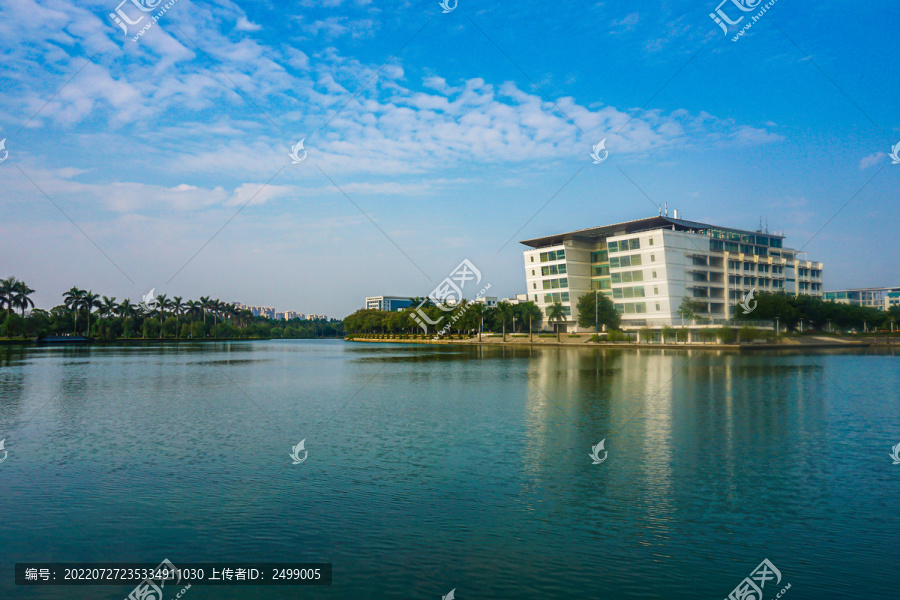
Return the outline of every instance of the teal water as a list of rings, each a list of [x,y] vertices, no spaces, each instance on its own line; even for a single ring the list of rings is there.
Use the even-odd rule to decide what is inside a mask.
[[[133,586],[15,587],[12,572],[15,562],[292,562],[332,562],[332,587],[191,587],[183,599],[392,598],[438,599],[454,588],[456,599],[723,599],[766,557],[783,573],[780,586],[766,585],[766,600],[790,582],[785,598],[898,598],[900,554],[900,469],[888,455],[900,439],[900,359],[888,353],[724,354],[709,352],[359,344],[336,341],[276,341],[135,347],[0,349],[0,436],[9,454],[0,467],[0,598],[122,600]],[[290,449],[305,437],[308,460],[292,466]],[[596,466],[587,455],[604,437],[608,459]]]

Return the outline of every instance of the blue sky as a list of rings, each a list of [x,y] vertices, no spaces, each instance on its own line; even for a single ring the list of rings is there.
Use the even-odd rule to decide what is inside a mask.
[[[203,296],[341,317],[358,308],[367,294],[427,295],[464,257],[474,262],[499,297],[525,291],[521,239],[649,216],[664,202],[690,219],[755,230],[760,218],[825,265],[826,288],[900,285],[896,247],[900,169],[887,155],[900,140],[898,58],[895,40],[900,7],[892,4],[779,0],[736,42],[709,18],[718,2],[460,2],[446,15],[437,0],[393,3],[334,0],[237,3],[178,0],[135,43],[108,16],[119,3],[9,0],[0,7],[0,134],[10,155],[1,164],[0,277],[15,275],[36,288],[35,304],[49,309],[71,285],[135,301],[149,290],[191,298]],[[139,24],[128,28],[132,35],[158,11],[142,12],[129,0],[120,9]],[[587,154],[604,137],[610,156],[595,166]],[[303,137],[308,157],[292,165],[288,150]],[[751,15],[730,2],[721,9],[732,17]]]

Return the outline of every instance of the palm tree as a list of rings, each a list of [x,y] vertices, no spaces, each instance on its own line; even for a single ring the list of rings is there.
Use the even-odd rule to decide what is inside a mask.
[[[221,311],[224,309],[225,303],[218,299],[214,299],[216,300],[211,300],[211,306],[213,311],[214,319],[214,325],[217,324],[217,320],[221,315]]]
[[[203,320],[205,326],[206,324],[206,316],[207,310],[209,310],[211,306],[211,300],[207,295],[206,297],[200,296],[200,304],[202,308],[203,314]]]
[[[87,309],[87,333],[86,337],[90,338],[90,320],[92,309],[100,307],[99,296],[94,294],[90,291],[85,292],[81,299],[80,306]]]
[[[160,331],[159,338],[162,339],[163,337],[163,319],[165,314],[165,310],[171,307],[172,301],[167,299],[167,297],[165,294],[161,294],[156,297],[157,303],[157,312],[159,316],[160,327]]]
[[[503,334],[502,341],[505,342],[506,340],[506,333],[505,326],[507,318],[511,316],[513,308],[508,302],[500,302],[497,306],[497,312],[500,317],[502,325],[502,330]]]
[[[116,297],[109,298],[103,295],[100,304],[100,315],[104,317],[109,317],[116,316],[119,307],[116,303]]]
[[[204,314],[204,323],[205,321],[205,314],[204,310],[203,303],[199,301],[189,300],[186,304],[186,314],[190,316],[190,337],[193,338],[193,331],[194,317],[198,314]]]
[[[34,302],[28,297],[36,291],[27,286],[24,281],[15,281],[13,288],[13,294],[11,300],[13,302],[22,309],[22,316],[24,319],[25,311],[29,306],[34,309]]]
[[[0,305],[5,305],[7,312],[7,317],[8,317],[15,302],[15,294],[17,283],[17,279],[14,277],[9,277],[8,279],[0,280]]]
[[[175,296],[172,300],[170,305],[173,313],[176,319],[175,338],[177,339],[179,334],[179,330],[178,325],[179,324],[178,317],[183,313],[185,309],[185,305],[182,301],[182,297]]]
[[[531,302],[527,302],[520,305],[520,314],[523,320],[528,317],[529,323],[529,329],[530,341],[533,341],[533,332],[532,328],[535,320],[539,325],[543,317],[543,314],[538,306]]]
[[[561,302],[557,301],[548,307],[547,313],[549,322],[556,321],[557,342],[560,343],[560,330],[559,328],[560,322],[565,320],[566,315],[565,310]]]
[[[77,319],[83,298],[86,292],[73,286],[74,287],[64,293],[63,297],[65,306],[74,312],[74,329],[73,333],[77,334]]]

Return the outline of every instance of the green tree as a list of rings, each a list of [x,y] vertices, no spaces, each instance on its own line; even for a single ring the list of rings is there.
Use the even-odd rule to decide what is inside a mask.
[[[691,320],[699,317],[700,315],[706,307],[706,303],[688,297],[684,297],[678,309],[677,313],[682,319]]]
[[[595,290],[580,297],[576,306],[578,317],[577,321],[579,326],[585,328],[595,327],[595,333],[599,334],[599,326],[604,325],[609,329],[618,329],[621,319],[619,313],[615,310],[615,306],[612,300],[602,292]]]

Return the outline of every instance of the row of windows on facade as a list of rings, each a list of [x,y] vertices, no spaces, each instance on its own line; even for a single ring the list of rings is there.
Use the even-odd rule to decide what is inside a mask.
[[[555,251],[544,252],[540,253],[540,262],[544,262],[561,260],[565,259],[565,250],[557,250]],[[531,262],[534,262],[534,257],[532,254],[531,258]]]

